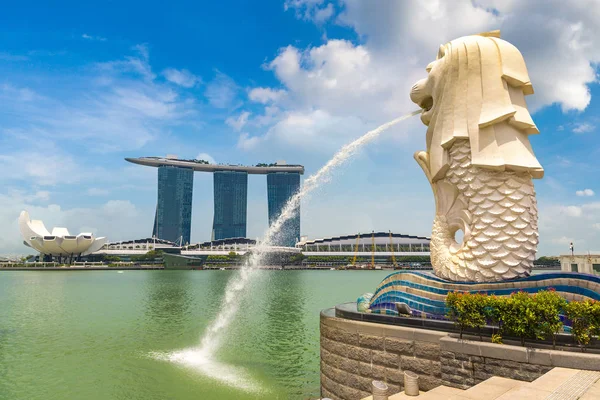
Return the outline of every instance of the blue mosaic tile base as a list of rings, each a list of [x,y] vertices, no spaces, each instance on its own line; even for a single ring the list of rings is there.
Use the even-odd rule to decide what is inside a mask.
[[[455,291],[505,296],[517,291],[524,291],[532,293],[552,288],[569,301],[587,299],[600,300],[600,277],[586,274],[567,272],[550,272],[509,281],[481,283],[471,282],[456,282],[446,281],[430,273],[414,271],[404,271],[391,274],[382,281],[374,293],[369,306],[372,313],[391,315],[398,315],[395,304],[401,302],[408,304],[414,316],[436,319],[444,319],[448,310],[445,305],[445,298],[448,293]]]

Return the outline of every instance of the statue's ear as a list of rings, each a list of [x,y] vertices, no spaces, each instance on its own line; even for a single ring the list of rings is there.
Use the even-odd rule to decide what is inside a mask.
[[[445,47],[444,45],[440,45],[438,52],[437,59],[439,59],[445,56]]]
[[[500,30],[495,30],[491,31],[479,33],[478,32],[477,36],[490,37],[500,38],[501,37],[501,33]]]

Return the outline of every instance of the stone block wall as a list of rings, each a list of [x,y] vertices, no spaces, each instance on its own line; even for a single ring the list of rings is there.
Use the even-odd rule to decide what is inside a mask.
[[[486,342],[463,340],[449,336],[440,339],[440,360],[442,367],[442,381],[445,385],[465,389],[477,384],[493,376],[502,377],[530,382],[541,376],[555,367],[571,368],[600,371],[600,354],[584,353],[561,350],[539,349],[503,344],[495,344]]]
[[[408,370],[418,374],[420,390],[426,391],[442,385],[466,389],[494,376],[503,377],[531,382],[555,367],[571,368],[600,371],[600,354],[584,353],[560,350],[538,349],[510,345],[458,339],[447,332],[359,321],[334,317],[331,310],[325,310],[321,315],[321,396],[337,400],[358,400],[371,395],[371,381],[378,380],[386,382],[391,389],[390,394],[397,393],[403,390],[403,371]]]
[[[421,390],[429,390],[442,384],[442,372],[440,358],[440,340],[447,333],[347,320],[326,316],[321,314],[321,396],[336,399],[361,399],[370,395],[372,380],[380,380],[386,382],[394,394],[403,390],[403,370],[409,370],[419,374]]]
[[[442,350],[440,360],[442,367],[442,381],[444,385],[464,389],[469,388],[493,376],[503,377],[518,380],[530,382],[536,379],[552,369],[554,367],[523,363],[507,360],[456,353]]]

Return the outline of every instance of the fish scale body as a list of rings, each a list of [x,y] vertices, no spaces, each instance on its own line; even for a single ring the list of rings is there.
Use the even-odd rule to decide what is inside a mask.
[[[448,152],[450,166],[442,182],[452,184],[457,190],[456,202],[460,207],[447,214],[437,214],[434,221],[430,246],[432,265],[437,276],[454,281],[501,281],[530,275],[538,243],[537,220],[537,207],[532,179],[529,172],[495,171],[471,165],[471,150],[468,140],[457,140]],[[466,232],[462,245],[455,242],[454,235],[457,225]]]

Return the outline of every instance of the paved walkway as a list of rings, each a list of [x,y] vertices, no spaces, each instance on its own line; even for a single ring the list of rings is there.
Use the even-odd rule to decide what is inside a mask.
[[[403,392],[390,396],[388,400],[406,400],[410,399],[429,400],[515,400],[519,399],[536,400],[600,400],[600,372],[563,368],[555,368],[544,375],[532,382],[527,382],[498,377],[493,377],[466,390],[457,389],[445,386],[440,386],[428,392],[422,392],[418,397],[408,396]],[[371,396],[362,400],[372,400]]]

